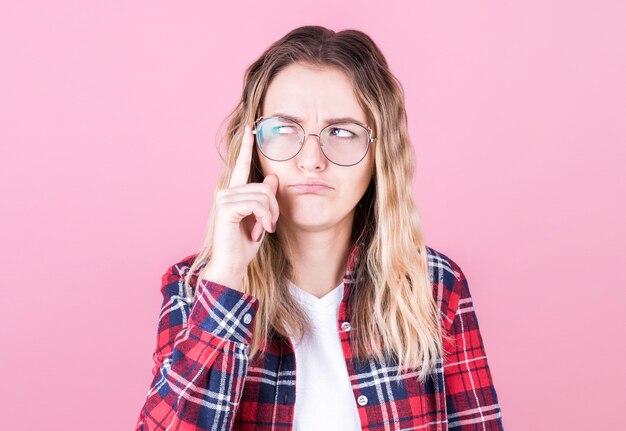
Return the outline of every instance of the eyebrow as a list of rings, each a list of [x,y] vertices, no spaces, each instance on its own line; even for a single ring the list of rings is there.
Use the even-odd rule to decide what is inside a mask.
[[[351,117],[340,117],[338,118],[328,118],[323,121],[323,124],[328,125],[328,124],[339,123],[351,122],[363,125],[364,123]],[[287,118],[303,124],[304,120],[295,116],[287,114],[281,113],[275,113],[266,117],[278,116]]]

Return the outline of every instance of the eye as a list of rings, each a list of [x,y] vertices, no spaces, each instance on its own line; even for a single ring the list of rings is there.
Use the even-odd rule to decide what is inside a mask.
[[[274,134],[291,134],[298,133],[298,131],[296,127],[288,125],[276,125],[271,128],[271,132]]]
[[[342,128],[334,127],[336,128],[331,128],[330,133],[330,135],[345,138],[349,138],[355,136],[355,134],[348,130]]]

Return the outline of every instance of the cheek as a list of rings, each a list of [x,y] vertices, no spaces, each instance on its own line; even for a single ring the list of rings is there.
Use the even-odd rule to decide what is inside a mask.
[[[286,178],[283,171],[285,166],[281,165],[280,162],[274,162],[267,159],[261,155],[259,158],[259,164],[263,178],[264,178],[269,174],[275,174],[278,178],[278,184],[279,190],[285,187],[283,178]]]
[[[261,154],[260,154],[258,149],[256,150],[256,154],[258,161],[258,166],[259,166],[263,176],[264,178],[271,170],[269,166],[268,167],[268,162],[266,158]]]
[[[366,166],[365,172],[363,174],[364,181],[368,184],[372,178],[375,173],[376,168],[375,163],[375,158],[373,153],[371,154],[368,153],[368,159],[367,157],[368,162]]]

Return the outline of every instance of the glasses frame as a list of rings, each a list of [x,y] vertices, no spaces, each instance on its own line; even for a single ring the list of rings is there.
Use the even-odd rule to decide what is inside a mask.
[[[346,167],[353,166],[359,163],[364,159],[368,152],[370,147],[370,143],[376,140],[377,138],[372,136],[372,130],[368,125],[357,122],[338,122],[326,125],[318,134],[306,133],[306,132],[303,126],[293,119],[281,116],[261,116],[254,121],[252,133],[256,136],[258,125],[265,120],[275,118],[285,119],[298,125],[302,131],[303,136],[300,142],[300,148],[291,158],[279,160],[268,157],[263,151],[257,139],[255,139],[256,144],[263,155],[270,160],[282,162],[290,160],[298,155],[304,146],[307,136],[316,136],[318,139],[318,144],[324,157],[332,163],[336,165]],[[345,124],[347,123],[354,124],[359,126],[366,130],[368,134],[367,148],[361,159],[354,163],[348,165],[336,163],[325,154],[321,141],[320,135],[329,127],[339,124]]]

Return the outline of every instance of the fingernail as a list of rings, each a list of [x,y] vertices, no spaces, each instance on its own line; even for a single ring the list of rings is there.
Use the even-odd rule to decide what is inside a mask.
[[[276,222],[272,222],[272,232],[275,232],[276,230]]]
[[[264,231],[261,231],[258,235],[256,239],[254,239],[255,242],[259,242],[263,236],[264,235]]]

